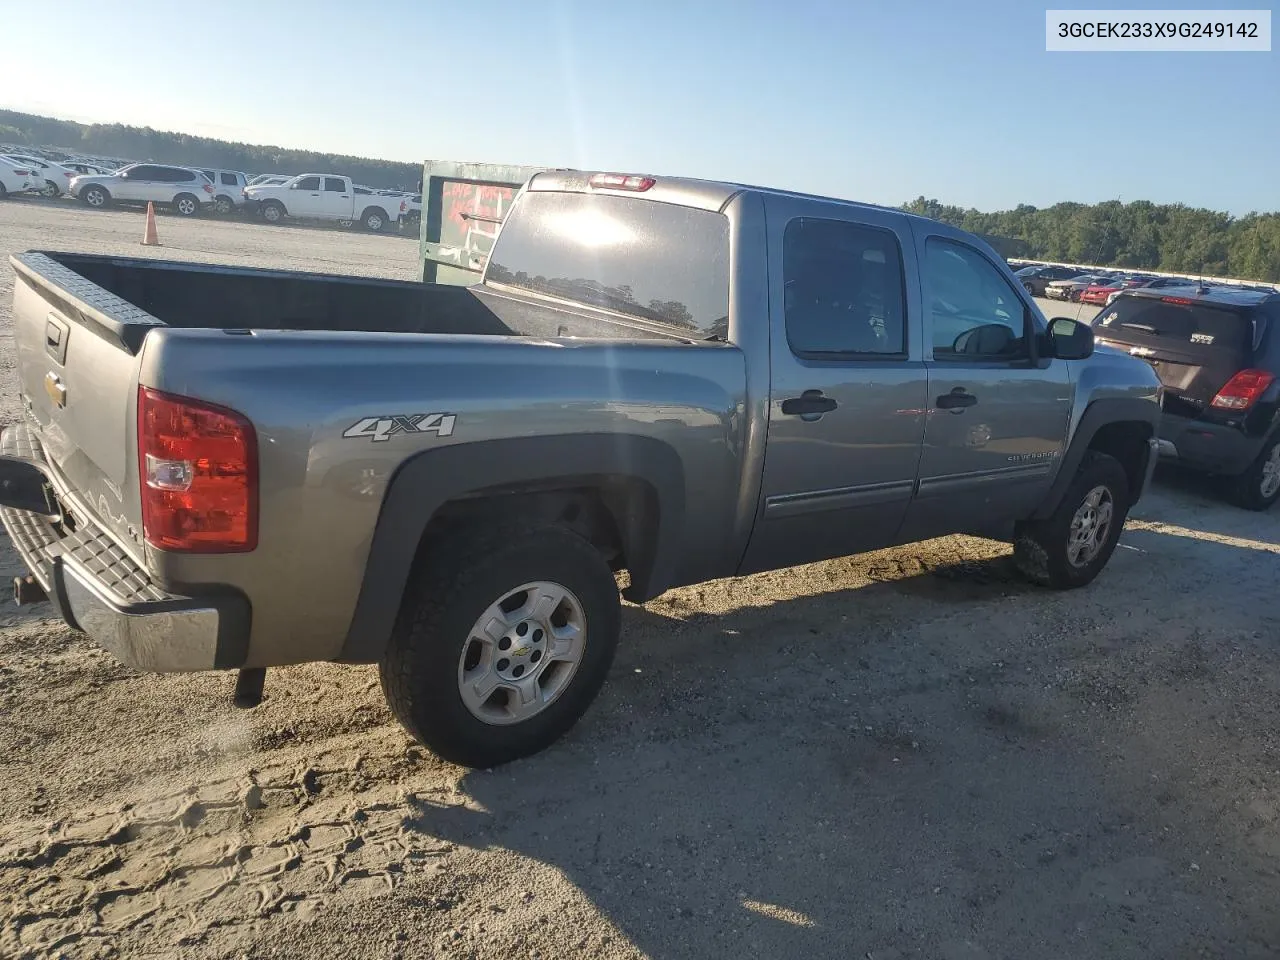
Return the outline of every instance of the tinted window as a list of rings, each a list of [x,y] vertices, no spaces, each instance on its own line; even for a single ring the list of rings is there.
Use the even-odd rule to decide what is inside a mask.
[[[343,180],[335,178],[325,178],[324,183],[324,190],[327,192],[346,193],[347,189],[347,185]]]
[[[215,172],[211,170],[203,170],[202,173],[212,182],[216,182],[217,178]]]
[[[688,334],[726,336],[728,324],[728,220],[719,213],[635,198],[551,192],[532,192],[524,195],[515,215],[504,223],[485,280],[591,306]],[[481,235],[493,225],[475,221],[472,228]]]
[[[353,192],[358,195],[371,195],[370,189],[357,187]]]
[[[318,191],[320,188],[320,182],[321,178],[316,176],[305,177],[298,181],[296,189]]]
[[[974,249],[953,241],[932,237],[926,242],[925,287],[928,293],[934,355],[936,359],[1009,359],[1026,355],[1025,309],[1011,286],[990,262]]]
[[[786,332],[791,349],[798,354],[902,354],[906,352],[902,260],[896,237],[888,231],[841,221],[801,218],[792,220],[785,230],[783,247],[784,301]]]
[[[1095,321],[1094,326],[1110,330],[1119,335],[1136,334],[1145,339],[1167,340],[1207,347],[1215,347],[1241,351],[1250,347],[1253,329],[1248,316],[1237,311],[1197,303],[1189,304],[1170,303],[1162,299],[1134,297],[1125,297],[1119,299]]]
[[[158,168],[147,165],[138,165],[131,168],[127,171],[129,179],[146,180],[156,180],[160,179],[158,175]]]
[[[239,185],[239,178],[237,174],[223,172],[220,176],[221,184],[229,186],[235,186]]]
[[[180,183],[189,182],[195,179],[200,175],[186,169],[162,167],[157,169],[157,174],[156,179],[163,182]]]

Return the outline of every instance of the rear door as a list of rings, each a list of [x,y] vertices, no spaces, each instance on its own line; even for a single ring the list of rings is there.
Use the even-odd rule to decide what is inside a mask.
[[[345,178],[337,177],[324,177],[321,201],[323,216],[335,219],[353,219],[354,198],[350,184]]]
[[[912,495],[923,434],[927,375],[922,359],[916,277],[908,218],[895,212],[844,206],[791,197],[767,197],[771,383],[761,509],[744,559],[743,572],[801,563],[868,550],[894,543]]]
[[[1126,350],[1151,362],[1166,389],[1166,410],[1193,416],[1208,406],[1216,394],[1236,372],[1249,366],[1256,335],[1260,336],[1247,312],[1178,295],[1175,290],[1162,297],[1121,296],[1092,323],[1099,341]]]
[[[915,240],[920,261],[928,379],[927,418],[916,499],[911,506],[903,538],[918,539],[954,532],[978,531],[1031,510],[1046,494],[1064,446],[1071,403],[1070,378],[1066,361],[1037,359],[1033,350],[1043,322],[1022,289],[1007,279],[989,254],[960,234],[937,232],[920,223]]]

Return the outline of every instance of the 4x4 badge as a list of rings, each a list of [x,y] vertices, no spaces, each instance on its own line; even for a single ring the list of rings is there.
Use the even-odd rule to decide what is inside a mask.
[[[446,413],[428,413],[426,414],[396,415],[385,417],[369,417],[363,418],[345,430],[342,435],[345,438],[368,438],[375,442],[382,442],[399,433],[433,433],[440,437],[447,437],[452,434],[457,415]]]

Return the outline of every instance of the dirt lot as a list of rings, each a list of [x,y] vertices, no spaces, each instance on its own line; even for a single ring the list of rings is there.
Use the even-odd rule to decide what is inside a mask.
[[[606,691],[568,739],[540,756],[487,774],[446,766],[410,742],[386,712],[373,669],[319,665],[271,671],[261,708],[234,711],[231,675],[136,675],[38,610],[0,610],[0,955],[139,958],[646,957],[977,958],[1259,958],[1280,956],[1280,723],[1275,586],[1280,560],[1280,514],[1254,515],[1220,504],[1208,483],[1165,475],[1131,520],[1109,569],[1090,589],[1058,595],[1028,586],[1011,573],[1005,545],[963,537],[677,591],[625,613],[625,636]],[[160,251],[140,248],[141,217],[32,202],[0,204],[0,252],[55,248],[414,277],[415,244],[402,238],[162,218]],[[16,411],[11,345],[11,270],[0,269],[3,415]],[[6,542],[2,571],[20,572]]]

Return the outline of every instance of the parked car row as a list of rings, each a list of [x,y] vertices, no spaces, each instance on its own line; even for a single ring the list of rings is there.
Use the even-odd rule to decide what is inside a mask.
[[[1088,303],[1101,306],[1109,305],[1124,290],[1143,288],[1158,289],[1177,287],[1194,287],[1202,282],[1198,279],[1183,277],[1167,277],[1137,272],[1110,270],[1083,272],[1071,267],[1056,265],[1029,265],[1015,270],[1015,275],[1029,294],[1049,299]]]
[[[142,205],[150,202],[186,217],[209,211],[225,216],[244,210],[273,224],[289,219],[333,222],[347,227],[357,223],[370,232],[415,228],[421,217],[421,197],[401,191],[382,190],[356,184],[348,177],[335,174],[308,173],[295,176],[261,175],[250,178],[240,171],[151,163],[129,164],[110,171],[79,161],[70,166],[27,155],[0,155],[0,164],[6,172],[0,180],[4,193],[36,192],[49,197],[68,195],[97,210],[113,205]]]

